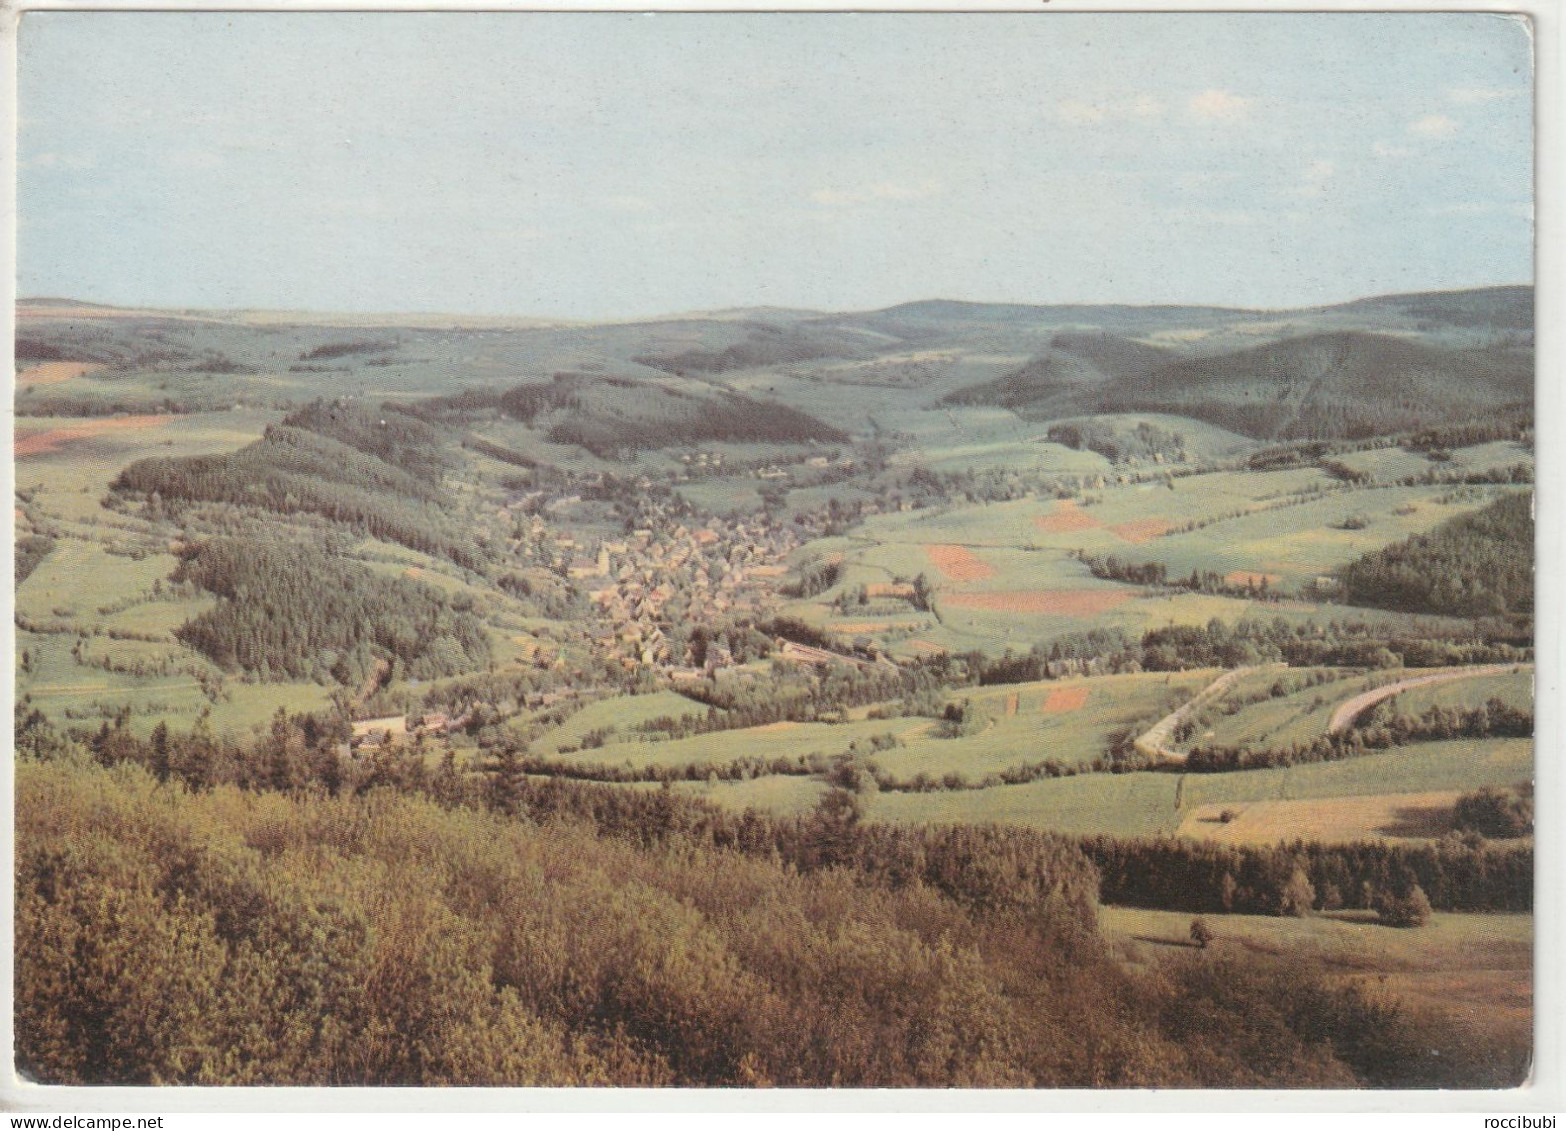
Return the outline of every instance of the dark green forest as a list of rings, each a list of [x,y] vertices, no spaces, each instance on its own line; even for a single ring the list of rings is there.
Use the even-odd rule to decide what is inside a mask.
[[[1368,554],[1339,571],[1349,603],[1409,612],[1478,617],[1488,616],[1513,617],[1531,622],[1533,607],[1533,561],[1534,527],[1532,492],[1518,492],[1504,497],[1478,511],[1449,520],[1428,534],[1418,535]]]
[[[157,508],[202,501],[253,507],[278,515],[312,514],[474,569],[484,560],[470,537],[454,526],[446,514],[452,500],[440,480],[446,462],[443,437],[428,425],[404,414],[315,402],[268,429],[263,438],[230,455],[143,459],[124,468],[111,487],[118,495],[139,497]]]
[[[398,675],[426,680],[483,666],[489,659],[490,640],[471,609],[416,581],[379,573],[315,546],[244,539],[215,539],[187,549],[174,576],[219,596],[218,605],[179,628],[178,637],[226,669],[250,671],[264,680],[310,679],[358,686],[380,663],[395,664]]]

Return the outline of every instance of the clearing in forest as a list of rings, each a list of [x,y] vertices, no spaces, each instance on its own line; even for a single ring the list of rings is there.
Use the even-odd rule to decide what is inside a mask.
[[[70,380],[104,368],[100,363],[69,361],[51,361],[35,365],[17,374],[18,385],[37,386],[50,385]]]
[[[1462,791],[1446,790],[1295,800],[1273,800],[1227,805],[1210,803],[1195,810],[1179,827],[1178,834],[1232,844],[1273,844],[1303,839],[1326,842],[1345,842],[1382,839],[1436,839],[1452,830],[1452,809]],[[1231,812],[1231,820],[1221,820],[1224,811]]]
[[[1258,587],[1264,583],[1270,586],[1275,586],[1283,580],[1282,575],[1242,570],[1235,570],[1228,573],[1225,577],[1225,582],[1230,585]]]

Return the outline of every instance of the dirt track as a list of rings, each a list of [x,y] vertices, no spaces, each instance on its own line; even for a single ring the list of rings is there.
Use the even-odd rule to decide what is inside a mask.
[[[1179,723],[1208,703],[1223,696],[1230,686],[1246,674],[1266,668],[1284,668],[1285,664],[1274,664],[1236,668],[1222,674],[1195,696],[1177,709],[1161,719],[1134,741],[1135,748],[1151,758],[1183,763],[1188,755],[1165,746]]]
[[[1446,671],[1407,679],[1362,693],[1342,703],[1330,718],[1327,734],[1336,734],[1348,729],[1357,718],[1372,706],[1404,691],[1437,683],[1480,676],[1500,674],[1521,666],[1517,664],[1501,664],[1469,667],[1453,671]]]

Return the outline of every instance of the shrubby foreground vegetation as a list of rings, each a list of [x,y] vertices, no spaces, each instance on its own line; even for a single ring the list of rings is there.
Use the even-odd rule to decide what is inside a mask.
[[[18,1057],[30,1077],[60,1083],[1210,1086],[1489,1086],[1516,1083],[1527,1069],[1525,921],[1532,904],[1532,799],[1525,780],[1531,648],[1531,291],[1392,297],[1290,316],[1286,338],[1268,341],[1247,311],[916,304],[865,314],[558,328],[268,326],[61,311],[33,320],[17,413],[33,418],[18,449]],[[1512,667],[1404,694],[1326,732],[1334,704],[1399,679],[1397,668]],[[1224,670],[1259,666],[1173,727],[1182,762],[1136,741]],[[1476,999],[1505,983],[1503,1008],[1485,1019],[1412,983],[1416,971]],[[1416,826],[1393,793],[1418,786],[1457,800]],[[1350,832],[1331,824],[1339,795],[1389,800]],[[1316,824],[1268,823],[1273,800],[1314,803]],[[1318,945],[1354,935],[1358,958]]]
[[[301,750],[306,733],[279,723],[270,744],[229,755],[253,769],[236,783],[192,788],[176,773],[62,739],[34,720],[18,773],[17,1022],[19,1067],[49,1083],[1150,1086],[1399,1086],[1512,1083],[1521,1076],[1526,1050],[1474,1046],[1369,991],[1293,965],[1213,950],[1171,958],[1146,971],[1124,967],[1096,931],[1098,869],[1066,837],[988,828],[905,829],[857,824],[851,805],[827,806],[808,820],[728,816],[669,794],[530,780],[498,765],[480,787],[442,770],[417,785],[377,767],[349,781],[272,774]]]

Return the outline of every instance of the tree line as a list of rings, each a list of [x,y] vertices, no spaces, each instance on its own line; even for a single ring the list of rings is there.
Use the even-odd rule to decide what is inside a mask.
[[[1181,766],[1185,772],[1213,773],[1274,768],[1346,759],[1418,742],[1459,739],[1532,738],[1534,733],[1533,712],[1515,707],[1494,696],[1485,703],[1473,708],[1433,706],[1418,716],[1372,710],[1370,717],[1351,729],[1280,748],[1261,748],[1246,746],[1202,745],[1191,749]]]

